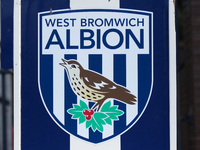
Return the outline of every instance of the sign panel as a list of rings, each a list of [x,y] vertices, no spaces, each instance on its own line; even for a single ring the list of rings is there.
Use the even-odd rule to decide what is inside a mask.
[[[93,149],[100,150],[102,149],[107,150],[111,149],[120,150],[162,149],[164,150],[175,149],[176,145],[175,123],[176,117],[174,117],[176,110],[175,95],[170,94],[175,92],[175,84],[171,83],[175,79],[174,72],[176,72],[173,42],[175,37],[170,34],[169,30],[174,29],[174,22],[171,23],[168,14],[170,8],[173,13],[173,3],[166,0],[150,0],[135,1],[129,0],[123,1],[113,0],[109,1],[105,0],[74,0],[68,1],[62,0],[52,1],[54,0],[33,1],[29,0],[23,1],[16,0],[15,5],[15,27],[14,37],[15,90],[15,150],[65,149],[74,150],[78,149],[85,150]],[[169,28],[169,23],[173,26]],[[21,84],[21,89],[17,88]],[[21,30],[21,34],[17,33]],[[21,12],[19,16],[17,14]]]
[[[125,132],[140,118],[146,107],[150,98],[153,84],[153,56],[152,39],[153,13],[135,10],[99,9],[88,9],[86,10],[68,10],[56,11],[51,14],[49,12],[39,13],[38,20],[38,40],[38,81],[41,97],[45,107],[52,118],[63,130],[67,132],[90,142],[97,143],[104,141],[121,134]],[[141,91],[138,85],[143,86]]]

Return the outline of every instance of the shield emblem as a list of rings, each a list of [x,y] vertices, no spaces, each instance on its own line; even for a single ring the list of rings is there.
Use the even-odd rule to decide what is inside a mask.
[[[151,95],[153,83],[153,13],[144,11],[119,9],[89,9],[85,10],[62,10],[54,11],[52,15],[48,12],[42,12],[38,14],[38,82],[41,98],[45,108],[55,123],[66,132],[87,141],[94,143],[99,143],[124,133],[137,122],[144,112],[148,104]],[[79,69],[73,72],[72,69]]]

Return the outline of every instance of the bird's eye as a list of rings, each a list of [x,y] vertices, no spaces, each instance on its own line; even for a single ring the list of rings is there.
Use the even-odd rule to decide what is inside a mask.
[[[71,65],[72,68],[76,68],[76,66],[75,65]]]

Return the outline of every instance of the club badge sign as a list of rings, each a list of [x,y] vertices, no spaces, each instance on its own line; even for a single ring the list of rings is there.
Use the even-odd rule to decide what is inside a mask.
[[[94,143],[99,143],[124,133],[134,126],[140,118],[148,105],[152,90],[153,84],[153,12],[144,11],[120,9],[85,9],[81,10],[59,10],[55,11],[51,14],[48,12],[40,12],[38,15],[38,84],[44,107],[47,111],[54,122],[66,132],[84,140]],[[48,82],[50,78],[53,82]]]

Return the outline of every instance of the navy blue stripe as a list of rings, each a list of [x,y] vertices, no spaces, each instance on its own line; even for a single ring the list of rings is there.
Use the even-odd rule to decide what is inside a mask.
[[[13,68],[13,0],[2,0],[2,13],[1,30],[1,67],[5,69]]]
[[[115,54],[114,57],[114,82],[123,86],[126,86],[126,55],[124,54]],[[125,111],[123,112],[125,113],[121,116],[119,118],[120,121],[115,121],[114,124],[114,134],[118,134],[123,131],[126,125],[126,104],[123,103],[115,100],[114,103],[114,105],[119,105],[118,109]]]
[[[65,82],[64,80],[65,84],[65,127],[69,132],[70,130],[72,134],[76,135],[77,133],[77,120],[75,119],[71,119],[72,116],[71,115],[67,113],[67,110],[73,107],[73,104],[77,104],[77,97],[72,90],[70,84],[68,80],[67,72],[66,71],[64,72],[65,76]],[[65,55],[65,59],[69,60],[70,59],[75,59],[75,60],[77,59],[77,55]]]
[[[37,1],[27,0],[22,0],[21,3],[22,8],[21,18],[22,16],[21,22],[22,30],[21,34],[22,38],[21,52],[22,72],[21,70],[22,78],[22,98],[21,102],[23,107],[21,109],[22,113],[21,126],[21,150],[37,150],[41,149],[46,150],[54,149],[63,150],[69,149],[69,135],[59,128],[55,122],[51,118],[47,113],[42,103],[40,98],[40,94],[38,91],[37,72],[38,74],[38,65],[40,65],[40,71],[43,71],[40,77],[42,91],[44,99],[51,113],[53,109],[53,55],[49,55],[38,57],[38,17],[38,12],[46,11],[50,9],[50,6],[53,10],[58,9],[64,9],[69,8],[69,1],[63,0],[54,1],[52,0]],[[5,14],[5,20],[1,21],[5,23],[8,18],[10,20],[10,14],[13,14],[13,6],[11,7],[6,4],[13,5],[12,1],[8,0],[3,1],[7,3],[2,3],[2,7],[4,7],[6,12]],[[6,36],[11,34],[13,28],[8,25],[4,24]],[[11,46],[13,42],[13,38],[9,40],[2,36],[2,45],[3,43],[3,39],[7,41]],[[6,52],[11,54],[14,48],[8,49],[6,48]],[[41,64],[37,64],[39,59]],[[4,58],[8,61],[6,57],[2,57]],[[42,51],[40,46],[40,51]]]
[[[151,68],[151,63],[148,62],[151,62],[151,55],[139,55],[138,58],[138,75],[139,73],[138,80],[138,97],[140,101],[139,100],[138,107],[138,113],[140,114],[144,108],[150,92],[151,86],[151,80],[152,74],[151,76],[151,71],[149,71],[149,68]]]
[[[92,54],[94,55],[90,54],[89,57],[89,69],[91,70],[99,73],[102,74],[102,55]],[[89,105],[90,109],[92,107],[94,103],[92,102],[90,102]]]
[[[44,100],[47,107],[50,112],[53,113],[53,56],[41,55],[40,58],[41,58],[40,61],[40,87],[42,92],[43,100]],[[46,65],[47,64],[49,65]],[[50,87],[52,88],[49,88]]]
[[[90,54],[92,55],[89,55],[89,69],[102,74],[102,55],[98,55],[94,54],[95,55]],[[101,141],[102,139],[102,135],[97,129],[94,133],[93,131],[90,127],[89,132],[89,137],[91,140],[92,141],[96,143],[97,142]],[[89,104],[91,108],[93,104],[95,104],[91,102]]]
[[[90,54],[89,57],[89,69],[99,73],[102,74],[102,55],[98,54]]]

